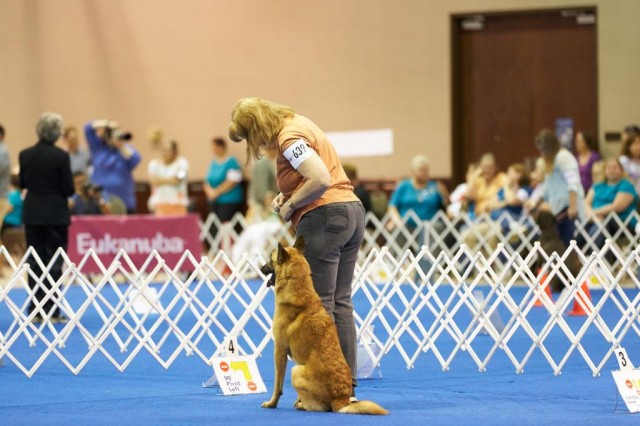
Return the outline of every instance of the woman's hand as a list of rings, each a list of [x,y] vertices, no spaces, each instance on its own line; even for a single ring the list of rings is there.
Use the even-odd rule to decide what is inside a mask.
[[[285,196],[281,193],[279,193],[273,200],[271,204],[273,209],[276,213],[280,213],[281,208],[285,201]]]

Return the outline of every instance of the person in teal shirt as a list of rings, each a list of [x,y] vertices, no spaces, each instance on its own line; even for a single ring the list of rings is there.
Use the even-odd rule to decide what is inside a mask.
[[[386,229],[391,232],[398,226],[402,226],[402,221],[406,218],[405,228],[412,234],[419,225],[413,217],[413,213],[421,221],[431,221],[439,210],[445,209],[449,202],[449,192],[444,184],[430,179],[430,164],[428,158],[423,155],[418,155],[412,159],[410,168],[411,177],[400,181],[394,190],[389,201],[388,212],[389,219],[386,224]],[[400,232],[394,234],[396,244],[403,250],[409,249],[415,254],[420,250],[420,246],[426,243],[424,230],[411,241],[406,240],[404,233]],[[419,263],[424,272],[431,268],[431,264],[423,259]],[[432,223],[431,226],[435,226],[436,232],[443,230],[442,223]]]
[[[391,196],[388,209],[391,219],[387,225],[387,229],[392,230],[398,222],[400,224],[400,219],[405,217],[409,212],[413,212],[417,217],[423,221],[427,221],[432,219],[438,211],[446,207],[449,202],[449,193],[445,186],[440,182],[430,180],[429,161],[425,156],[416,156],[411,163],[411,171],[412,177],[400,181]],[[410,217],[407,221],[407,226],[414,228],[418,225],[414,219]]]
[[[203,189],[210,204],[211,212],[215,214],[222,223],[230,221],[235,214],[242,211],[244,204],[244,191],[241,183],[243,179],[243,174],[239,164],[236,158],[228,153],[228,148],[226,140],[220,137],[212,138],[212,148],[214,160],[211,163],[203,185]],[[214,223],[209,231],[214,238],[218,231]]]
[[[604,244],[605,236],[601,231],[602,225],[598,223],[611,214],[617,214],[623,223],[636,208],[639,198],[634,185],[624,177],[624,169],[618,158],[610,158],[605,165],[605,181],[594,184],[588,193],[585,200],[587,217],[592,221],[587,227],[588,234],[594,239],[597,248]],[[606,229],[610,235],[614,235],[619,229],[619,225],[614,220],[609,220],[606,224]],[[637,222],[635,218],[631,218],[627,224],[627,228],[634,229]]]
[[[8,195],[9,211],[3,219],[2,230],[9,228],[18,228],[22,227],[22,210],[23,202],[21,190],[19,188],[19,179],[18,175],[14,174],[10,178],[10,191]]]

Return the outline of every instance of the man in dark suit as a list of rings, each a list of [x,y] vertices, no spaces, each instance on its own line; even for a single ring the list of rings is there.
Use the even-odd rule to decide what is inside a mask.
[[[25,228],[27,246],[33,247],[44,265],[48,265],[58,248],[67,249],[68,233],[70,218],[68,199],[74,192],[69,154],[54,145],[62,133],[62,117],[54,113],[45,113],[40,118],[36,126],[38,141],[35,145],[20,152],[19,157],[19,175],[21,187],[27,191],[23,206],[23,221]],[[32,271],[38,279],[29,276],[29,286],[34,292],[29,308],[29,313],[37,311],[31,321],[40,322],[50,315],[51,322],[67,322],[67,318],[61,314],[59,307],[51,294],[42,306],[42,311],[35,305],[45,298],[52,286],[62,276],[62,258],[58,256],[48,275],[42,276],[42,270],[32,256],[28,262]],[[57,293],[56,298],[61,296]]]

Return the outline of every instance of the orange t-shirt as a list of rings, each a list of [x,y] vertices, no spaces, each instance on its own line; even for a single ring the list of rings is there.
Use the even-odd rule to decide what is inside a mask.
[[[353,191],[353,187],[344,170],[333,146],[319,127],[305,116],[296,115],[286,122],[285,126],[278,136],[278,152],[276,160],[277,168],[277,184],[280,191],[287,200],[304,184],[305,179],[291,164],[284,156],[284,152],[293,144],[301,139],[305,142],[307,146],[313,149],[324,163],[330,173],[330,185],[320,198],[305,206],[298,208],[291,218],[292,224],[296,227],[302,216],[307,212],[323,205],[339,202],[359,201]]]

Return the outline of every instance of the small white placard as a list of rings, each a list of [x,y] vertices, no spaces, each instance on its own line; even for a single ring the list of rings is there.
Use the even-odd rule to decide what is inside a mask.
[[[266,393],[266,387],[262,379],[256,363],[255,357],[249,356],[232,356],[228,357],[213,358],[213,367],[216,379],[224,395],[238,395],[245,394]]]
[[[614,350],[614,351],[620,367],[620,370],[632,370],[635,368],[634,367],[630,360],[628,355],[627,354],[625,349],[621,347],[620,347]]]
[[[343,158],[354,157],[368,157],[375,156],[392,155],[394,151],[393,131],[390,129],[376,129],[374,130],[348,131],[338,132],[327,132],[326,135],[334,146],[339,157]]]
[[[635,370],[612,371],[613,377],[619,392],[628,409],[632,413],[640,412],[640,369],[633,369]]]

